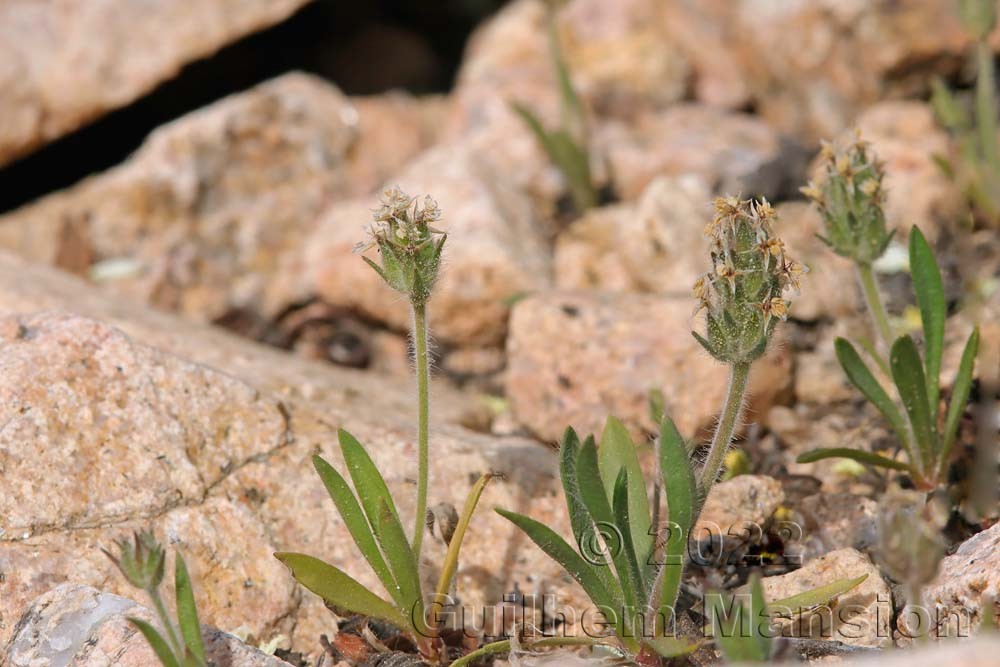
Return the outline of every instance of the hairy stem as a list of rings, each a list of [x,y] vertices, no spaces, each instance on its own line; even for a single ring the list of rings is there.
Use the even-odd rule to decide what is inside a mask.
[[[413,553],[419,564],[424,529],[427,503],[429,466],[429,377],[428,336],[425,303],[413,303],[413,332],[418,400],[418,474],[416,512],[413,536]]]
[[[986,39],[981,39],[977,45],[978,71],[976,85],[976,123],[983,157],[987,164],[994,170],[1000,169],[1000,158],[998,158],[994,70],[993,53]]]
[[[510,639],[487,644],[476,650],[452,662],[450,667],[465,667],[486,656],[509,652],[512,648]],[[527,643],[523,645],[524,649],[566,646],[594,646],[602,643],[599,639],[588,637],[568,637],[550,637]]]
[[[154,608],[167,635],[167,639],[171,646],[178,656],[184,656],[184,646],[179,640],[161,597],[157,588],[152,588],[147,591],[150,598],[153,603]]]
[[[886,353],[890,350],[893,342],[893,336],[887,313],[881,299],[873,269],[871,265],[858,263],[856,267],[868,309],[873,321],[876,333]]]
[[[717,479],[725,457],[742,413],[743,401],[747,386],[750,368],[750,362],[738,362],[731,365],[727,393],[718,425],[711,443],[710,449],[702,473],[702,490],[706,497],[710,489]]]

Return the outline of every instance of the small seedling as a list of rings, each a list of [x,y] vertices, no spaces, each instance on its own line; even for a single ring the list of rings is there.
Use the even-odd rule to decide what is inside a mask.
[[[462,541],[481,494],[494,475],[486,473],[476,482],[456,523],[447,536],[448,548],[433,599],[426,600],[419,575],[421,541],[427,519],[429,374],[426,308],[438,275],[445,235],[430,226],[441,217],[436,203],[428,196],[420,206],[415,200],[396,188],[384,192],[381,207],[375,211],[371,243],[360,248],[378,247],[382,264],[364,258],[389,285],[407,296],[413,312],[418,394],[418,465],[417,514],[411,542],[407,540],[396,505],[384,479],[363,445],[346,430],[339,430],[338,437],[353,489],[336,469],[320,456],[313,457],[313,464],[359,550],[389,594],[390,600],[383,599],[335,566],[311,556],[295,553],[275,553],[301,584],[324,599],[333,609],[386,621],[409,633],[424,658],[437,665],[443,658],[438,610],[445,604],[458,563]]]
[[[132,585],[145,591],[152,603],[159,620],[163,634],[149,623],[139,618],[129,617],[128,621],[137,628],[150,645],[163,667],[206,667],[207,663],[201,635],[201,630],[189,574],[183,556],[178,552],[175,559],[175,589],[177,616],[177,626],[170,619],[159,590],[164,577],[165,563],[165,552],[151,532],[136,532],[131,541],[127,539],[117,541],[118,555],[102,549]]]
[[[558,84],[561,114],[561,126],[553,130],[546,129],[535,113],[522,103],[512,103],[512,107],[521,117],[551,161],[560,171],[567,183],[576,212],[581,213],[598,205],[598,193],[592,178],[587,141],[586,119],[583,105],[572,83],[560,44],[554,8],[550,6],[548,12],[549,51]]]
[[[852,459],[860,463],[908,472],[917,487],[926,491],[946,483],[951,450],[958,433],[959,422],[969,396],[979,340],[978,328],[973,331],[966,342],[948,406],[941,406],[940,375],[947,310],[940,271],[930,246],[917,226],[912,228],[909,241],[909,260],[915,296],[921,317],[924,347],[922,356],[913,338],[908,333],[894,340],[871,268],[891,236],[884,231],[881,189],[882,171],[877,161],[870,158],[865,143],[857,141],[841,153],[825,150],[827,181],[821,189],[811,184],[803,190],[818,203],[833,250],[855,261],[879,337],[890,352],[888,361],[869,345],[869,353],[894,382],[899,402],[892,400],[852,344],[842,337],[835,341],[835,353],[849,380],[886,418],[908,460],[901,461],[866,451],[844,448],[818,449],[798,457],[799,463],[837,457]],[[858,221],[882,221],[863,225]]]

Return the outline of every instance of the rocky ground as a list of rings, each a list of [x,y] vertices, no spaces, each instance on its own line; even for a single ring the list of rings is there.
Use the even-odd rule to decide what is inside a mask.
[[[567,425],[592,433],[613,413],[641,443],[654,434],[647,399],[657,389],[681,431],[692,438],[711,432],[727,375],[693,340],[691,284],[707,265],[703,234],[713,196],[724,193],[765,196],[776,204],[785,243],[810,270],[772,349],[753,371],[743,444],[750,470],[714,488],[700,522],[729,536],[724,558],[693,568],[691,591],[744,584],[752,563],[764,564],[768,597],[788,596],[832,579],[870,575],[837,604],[857,612],[826,636],[841,643],[813,651],[849,656],[909,644],[899,584],[878,564],[879,501],[887,479],[835,461],[796,464],[798,454],[824,445],[884,448],[890,436],[874,410],[847,384],[833,354],[833,338],[868,330],[852,268],[815,238],[822,220],[796,192],[814,170],[818,141],[859,129],[886,165],[887,216],[900,241],[917,224],[938,249],[953,310],[948,322],[944,377],[950,386],[966,335],[979,322],[986,351],[1000,343],[1000,240],[996,229],[963,226],[963,195],[934,160],[957,150],[925,100],[932,75],[960,83],[971,44],[948,0],[894,3],[571,0],[560,14],[559,32],[589,116],[593,169],[611,195],[607,204],[576,216],[569,205],[564,182],[509,104],[526,100],[548,124],[558,119],[558,95],[547,51],[543,2],[515,0],[475,31],[450,94],[416,97],[400,91],[357,98],[309,74],[290,72],[160,127],[122,164],[0,217],[0,665],[152,665],[150,650],[123,617],[148,613],[100,548],[144,526],[186,555],[216,665],[314,664],[337,629],[333,615],[270,555],[283,549],[321,555],[372,588],[379,584],[357,554],[309,461],[315,452],[339,462],[335,431],[344,427],[369,447],[396,498],[413,496],[416,437],[407,340],[409,309],[355,253],[383,183],[437,198],[448,237],[444,273],[430,306],[436,368],[433,386],[431,501],[460,504],[474,480],[488,470],[505,474],[487,488],[482,508],[510,507],[569,534],[553,445]],[[135,15],[124,0],[66,4],[13,0],[0,8],[0,164],[7,163],[144,94],[190,61],[286,17],[306,1],[205,0],[197,12],[160,0]],[[507,592],[555,594],[562,605],[583,608],[588,601],[572,580],[505,520],[484,509],[463,549],[458,587],[468,606],[496,605]],[[922,599],[975,631],[989,595],[1000,596],[1000,524],[987,520],[949,524],[946,556]],[[996,638],[919,650],[906,664],[991,664]],[[891,312],[912,323],[909,274],[889,264],[881,276]],[[432,572],[444,549],[432,542],[425,565]],[[961,442],[976,438],[971,406]],[[88,39],[98,28],[115,38]]]

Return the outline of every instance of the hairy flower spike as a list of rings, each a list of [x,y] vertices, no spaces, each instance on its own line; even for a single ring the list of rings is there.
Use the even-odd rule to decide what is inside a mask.
[[[789,302],[782,296],[785,288],[798,286],[798,279],[804,271],[802,266],[787,256],[784,244],[774,233],[775,211],[765,199],[758,202],[728,197],[714,201],[716,215],[707,232],[711,239],[712,270],[698,279],[694,287],[695,296],[706,311],[706,336],[693,334],[712,356],[723,362],[732,364],[752,362],[763,354],[777,321],[787,319]]]
[[[164,577],[165,559],[165,552],[152,533],[144,531],[134,533],[132,541],[126,539],[115,541],[120,553],[117,557],[109,551],[101,549],[119,569],[125,577],[127,581],[137,588],[148,591],[158,588]]]
[[[441,212],[436,201],[427,195],[421,207],[416,197],[410,197],[396,186],[383,191],[380,200],[380,205],[373,213],[374,222],[370,229],[371,241],[356,248],[359,253],[376,246],[380,254],[381,266],[364,256],[365,261],[394,289],[407,295],[413,305],[424,305],[429,298],[439,273],[441,253],[447,236],[429,225],[441,219]]]
[[[882,184],[884,173],[882,164],[870,154],[870,146],[856,135],[854,140],[846,146],[823,145],[821,153],[824,174],[820,184],[811,182],[800,191],[817,205],[823,217],[826,235],[822,240],[838,254],[863,265],[869,265],[883,254],[892,236],[887,230],[883,209],[884,191]]]

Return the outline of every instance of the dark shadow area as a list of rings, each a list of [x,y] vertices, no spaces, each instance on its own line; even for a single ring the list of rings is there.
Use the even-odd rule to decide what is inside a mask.
[[[503,4],[504,0],[316,0],[282,23],[227,46],[214,55],[186,66],[178,75],[126,107],[119,109],[15,162],[0,169],[0,213],[9,211],[48,193],[67,187],[87,176],[123,162],[154,128],[227,96],[292,70],[310,72],[331,81],[348,94],[363,95],[399,88],[416,93],[443,92],[450,88],[467,39],[474,27]]]

